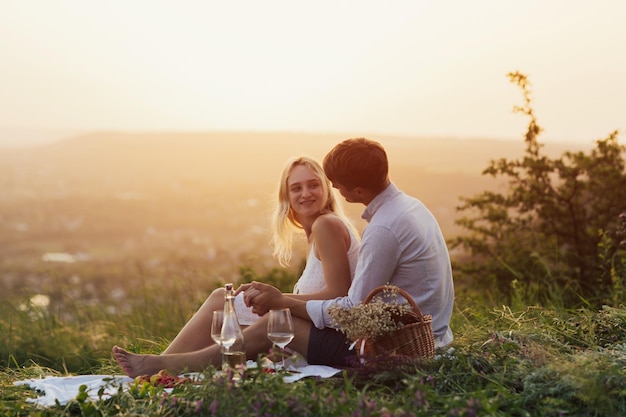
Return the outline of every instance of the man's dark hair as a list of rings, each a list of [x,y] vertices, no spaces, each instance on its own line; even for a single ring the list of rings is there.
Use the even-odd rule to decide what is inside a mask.
[[[328,178],[333,182],[340,184],[350,190],[356,187],[361,187],[376,192],[380,192],[386,187],[388,179],[388,161],[386,153],[382,145],[377,142],[364,138],[350,138],[336,145],[325,157],[323,161],[324,170]]]

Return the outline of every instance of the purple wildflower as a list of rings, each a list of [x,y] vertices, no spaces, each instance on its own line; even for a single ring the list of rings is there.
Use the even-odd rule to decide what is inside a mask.
[[[209,412],[210,410],[211,415],[216,415],[217,413],[218,404],[219,404],[217,400],[213,400],[210,405],[209,408]]]
[[[202,411],[203,401],[200,399],[195,402],[195,413],[200,413]]]

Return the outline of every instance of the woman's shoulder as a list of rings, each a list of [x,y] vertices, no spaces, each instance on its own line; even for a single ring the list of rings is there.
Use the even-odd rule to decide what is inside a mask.
[[[335,227],[344,224],[342,219],[339,216],[332,212],[327,212],[319,215],[314,221],[312,227]]]
[[[320,247],[325,247],[329,242],[342,242],[346,250],[349,250],[352,246],[352,236],[342,218],[333,213],[324,213],[317,217],[312,225],[312,231],[311,236],[312,242],[320,243]],[[316,243],[315,248],[316,256],[321,259],[318,252],[318,246]],[[329,247],[334,247],[334,243],[333,244]]]
[[[312,229],[313,233],[331,233],[343,235],[347,235],[348,233],[346,226],[343,220],[338,216],[334,213],[330,212],[328,213],[324,213],[316,218],[312,225]]]

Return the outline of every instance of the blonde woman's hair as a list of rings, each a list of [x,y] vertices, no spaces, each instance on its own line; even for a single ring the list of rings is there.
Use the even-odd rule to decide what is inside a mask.
[[[346,218],[341,204],[336,195],[331,183],[326,176],[321,166],[315,159],[305,156],[300,156],[287,161],[280,177],[274,209],[271,220],[272,242],[274,248],[273,255],[281,265],[288,266],[292,256],[293,235],[304,228],[290,204],[288,182],[290,174],[294,167],[302,165],[308,168],[320,180],[323,198],[322,213],[332,212],[343,220],[346,225],[358,236],[350,221]]]

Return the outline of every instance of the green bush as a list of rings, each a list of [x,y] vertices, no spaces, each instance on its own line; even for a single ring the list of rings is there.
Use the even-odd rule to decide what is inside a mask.
[[[547,303],[564,303],[567,307],[588,303],[598,306],[610,302],[614,304],[625,301],[623,284],[626,268],[626,252],[624,247],[626,234],[626,176],[624,156],[625,147],[618,143],[616,131],[597,143],[589,154],[566,152],[561,158],[551,159],[541,153],[542,144],[537,140],[542,128],[538,125],[531,103],[528,79],[521,73],[510,73],[509,78],[523,90],[525,101],[524,106],[515,109],[531,119],[525,137],[526,148],[523,157],[516,160],[503,159],[492,161],[482,174],[505,178],[509,184],[505,192],[486,191],[472,198],[464,198],[459,210],[467,214],[456,221],[469,232],[453,240],[451,246],[465,249],[470,256],[454,265],[458,275],[485,288],[495,288],[510,300],[521,292],[524,301]]]

